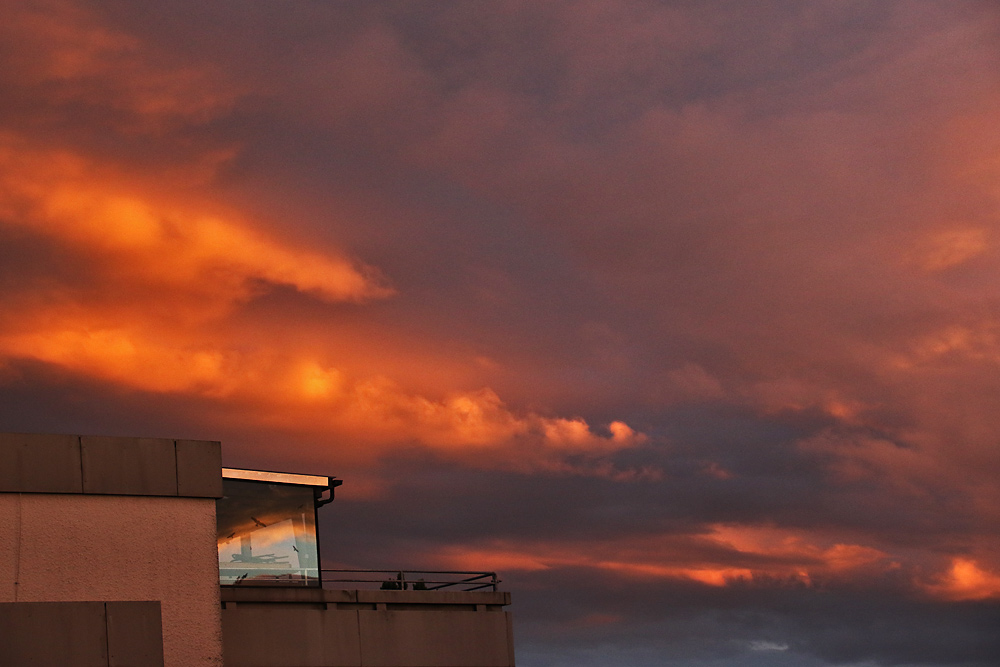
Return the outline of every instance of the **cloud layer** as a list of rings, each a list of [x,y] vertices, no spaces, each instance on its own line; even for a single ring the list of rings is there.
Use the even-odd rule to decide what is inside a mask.
[[[1000,349],[998,218],[1000,202],[1000,15],[990,2],[683,3],[677,2],[308,4],[275,7],[177,2],[154,8],[127,3],[4,1],[0,78],[0,427],[19,430],[222,438],[229,464],[325,471],[347,479],[335,509],[338,537],[324,555],[345,566],[496,568],[515,590],[521,664],[845,665],[988,665],[1000,658],[993,628],[1000,602],[997,377]]]

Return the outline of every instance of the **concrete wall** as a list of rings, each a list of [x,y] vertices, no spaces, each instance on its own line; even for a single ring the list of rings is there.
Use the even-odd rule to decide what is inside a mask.
[[[158,602],[21,602],[17,603],[0,603],[0,665],[7,667],[163,667],[163,655],[160,606]]]
[[[514,667],[511,614],[502,608],[510,603],[509,593],[476,592],[398,591],[268,590],[270,589],[224,589],[222,614],[225,662],[228,667]]]
[[[157,601],[161,602],[164,666],[169,667],[216,667],[222,664],[221,629],[216,541],[215,498],[209,495],[217,480],[221,491],[221,469],[218,463],[218,443],[187,443],[178,448],[176,441],[115,438],[80,438],[76,436],[18,436],[0,435],[0,602],[103,601]],[[186,484],[205,497],[183,497],[178,491]],[[181,450],[196,450],[193,458]]]

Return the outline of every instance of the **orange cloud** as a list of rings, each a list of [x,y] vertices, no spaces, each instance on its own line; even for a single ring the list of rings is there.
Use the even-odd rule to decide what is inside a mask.
[[[544,469],[600,475],[614,475],[613,471],[595,462],[608,453],[641,444],[646,438],[620,421],[609,425],[610,436],[597,433],[581,418],[546,417],[531,412],[518,413],[508,408],[491,389],[448,394],[438,400],[408,392],[390,379],[382,377],[354,379],[339,371],[306,364],[303,368],[306,376],[298,375],[300,398],[292,397],[264,418],[274,425],[289,429],[303,424],[312,432],[343,433],[357,442],[365,442],[369,454],[397,442],[417,442],[446,456],[460,458],[471,465],[529,470]],[[564,464],[565,455],[578,455],[591,462],[583,467]],[[289,404],[300,403],[302,397],[309,401],[304,410]]]
[[[267,237],[237,215],[226,216],[206,213],[194,206],[162,201],[122,184],[117,171],[68,152],[33,149],[10,137],[0,141],[0,210],[11,223],[100,260],[111,278],[147,290],[175,290],[198,294],[205,300],[231,302],[250,296],[252,279],[288,285],[330,301],[361,301],[388,296],[393,292],[381,283],[374,270],[329,253],[294,247]]]
[[[478,465],[580,471],[561,462],[566,455],[580,455],[589,460],[641,443],[644,437],[622,422],[611,422],[607,436],[596,432],[583,420],[512,412],[492,390],[442,392],[433,398],[419,394],[382,375],[356,375],[326,361],[330,346],[321,339],[299,349],[287,340],[278,346],[231,322],[231,316],[267,284],[288,286],[323,301],[362,303],[394,295],[376,270],[330,250],[278,241],[251,218],[201,197],[185,177],[173,171],[148,175],[67,149],[53,149],[17,132],[0,135],[0,223],[18,228],[87,261],[87,285],[49,284],[0,316],[0,360],[32,359],[127,388],[160,393],[182,393],[225,400],[246,410],[248,421],[288,431],[338,437],[360,444],[352,455],[373,456],[398,443],[417,443],[449,456],[466,457],[473,451]],[[56,58],[60,64],[38,71],[38,77],[76,76],[85,71],[102,72],[108,49],[138,49],[135,44],[99,33],[93,37],[94,54],[75,42],[69,46],[83,54]],[[227,153],[209,149],[191,158],[197,170],[210,175]],[[136,113],[169,113],[165,106],[129,98]],[[620,474],[591,464],[587,474]]]
[[[1000,599],[1000,574],[982,568],[977,561],[971,559],[957,557],[952,559],[950,569],[938,578],[937,582],[924,585],[925,590],[932,595],[942,599],[958,601],[965,600]]]
[[[415,442],[453,456],[466,456],[470,450],[495,452],[492,457],[478,457],[479,464],[510,467],[557,466],[559,456],[576,452],[596,456],[640,443],[644,438],[622,422],[611,423],[608,437],[593,432],[585,420],[512,413],[493,391],[456,392],[434,400],[408,391],[386,377],[356,377],[295,350],[270,351],[259,346],[252,333],[243,333],[224,323],[225,314],[253,293],[253,279],[285,283],[328,300],[361,300],[386,296],[390,291],[345,260],[278,244],[231,220],[191,217],[154,208],[139,198],[125,199],[104,193],[95,185],[65,187],[39,179],[34,185],[48,192],[19,223],[79,252],[105,258],[114,277],[148,298],[131,304],[70,302],[54,309],[44,305],[5,315],[5,327],[0,333],[0,357],[40,360],[85,375],[142,391],[186,393],[228,400],[248,408],[248,420],[287,430],[326,435],[333,433],[369,446],[353,454],[368,457],[397,442]],[[175,321],[164,327],[157,312],[161,303],[169,303]],[[521,453],[504,464],[501,453],[515,441]],[[0,192],[0,202],[11,202],[9,187]]]
[[[822,544],[817,537],[801,531],[780,528],[737,525],[715,525],[704,535],[623,536],[612,542],[540,541],[518,543],[498,541],[475,545],[451,546],[433,554],[434,560],[459,569],[469,569],[477,566],[509,571],[535,571],[572,567],[592,568],[635,578],[687,580],[715,587],[756,580],[795,581],[809,585],[835,577],[848,579],[869,570],[886,571],[899,567],[884,551],[864,545],[838,543]]]
[[[892,363],[895,368],[902,371],[916,371],[922,366],[930,367],[954,365],[963,362],[979,362],[1000,363],[1000,323],[986,320],[969,324],[951,324],[914,340],[907,351],[895,354]]]
[[[17,93],[42,96],[53,114],[63,104],[74,103],[113,112],[121,128],[129,132],[161,132],[177,124],[202,123],[217,117],[231,108],[241,92],[213,68],[200,63],[196,66],[182,64],[168,54],[153,52],[148,45],[131,35],[104,25],[94,13],[72,2],[46,0],[41,2],[4,2],[4,22],[0,26],[0,41],[13,46],[6,53],[7,78]]]
[[[748,568],[714,567],[682,567],[668,566],[640,563],[630,563],[610,561],[596,564],[598,568],[617,572],[624,575],[645,578],[685,579],[716,587],[724,586],[734,581],[752,579],[754,571]]]
[[[922,269],[929,272],[939,272],[963,264],[972,259],[985,253],[990,247],[987,230],[980,228],[964,228],[960,227],[929,233],[913,252],[913,258]]]
[[[55,319],[50,322],[39,319],[36,327],[20,333],[0,333],[0,356],[35,359],[130,388],[159,393],[186,393],[227,400],[247,407],[247,420],[288,431],[325,435],[336,433],[369,447],[354,454],[371,455],[397,442],[416,442],[450,456],[473,456],[480,464],[507,467],[558,467],[562,454],[583,454],[593,458],[641,443],[645,438],[622,422],[612,422],[607,437],[594,432],[584,420],[516,413],[507,408],[496,393],[488,389],[451,394],[437,400],[408,392],[387,377],[355,378],[342,371],[296,355],[253,349],[236,350],[241,340],[228,340],[226,346],[212,344],[211,337],[199,338],[197,331],[160,332],[136,329],[89,327],[87,320]]]
[[[0,354],[9,358],[33,359],[57,365],[72,371],[137,389],[159,392],[195,392],[210,396],[222,396],[235,392],[243,378],[235,372],[233,356],[217,349],[201,349],[160,344],[123,329],[60,328],[0,336]]]
[[[179,393],[221,399],[245,409],[248,421],[292,432],[341,437],[359,445],[352,454],[370,457],[397,443],[417,443],[452,457],[474,454],[478,464],[574,470],[559,461],[570,454],[592,459],[642,442],[644,437],[622,422],[612,422],[607,435],[596,433],[584,420],[512,412],[491,389],[443,392],[432,398],[405,388],[389,377],[352,373],[327,361],[330,346],[322,337],[298,348],[288,340],[279,345],[229,321],[232,315],[267,283],[288,286],[327,302],[367,302],[394,294],[377,271],[332,250],[283,242],[262,231],[260,223],[199,193],[236,149],[186,144],[179,162],[138,169],[77,150],[55,147],[30,133],[9,131],[0,136],[0,220],[87,261],[86,285],[49,284],[0,316],[0,359],[32,359],[127,388],[158,393]],[[213,70],[178,64],[129,35],[105,27],[85,10],[58,1],[36,6],[18,6],[2,29],[31,56],[16,71],[16,84],[25,95],[49,95],[41,103],[52,110],[65,101],[116,109],[120,132],[156,137],[177,127],[195,125],[227,112],[241,92]],[[593,467],[590,474],[608,474],[605,468]],[[517,450],[507,464],[502,453]]]

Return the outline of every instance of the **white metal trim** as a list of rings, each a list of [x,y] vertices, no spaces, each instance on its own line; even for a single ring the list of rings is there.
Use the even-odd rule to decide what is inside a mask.
[[[327,488],[330,484],[330,478],[322,476],[291,473],[283,473],[244,469],[222,468],[222,477],[228,479],[239,479],[265,482],[295,484]]]

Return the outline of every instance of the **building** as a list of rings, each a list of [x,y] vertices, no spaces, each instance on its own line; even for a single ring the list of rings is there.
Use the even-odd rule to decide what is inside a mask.
[[[514,665],[509,593],[497,591],[492,573],[422,573],[423,582],[406,573],[322,571],[316,525],[318,508],[331,500],[339,481],[328,477],[221,468],[221,443],[208,441],[54,435],[0,434],[0,666],[126,667],[510,667]]]

